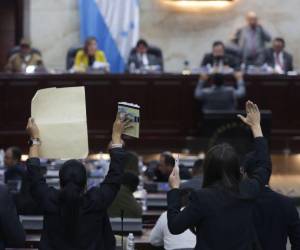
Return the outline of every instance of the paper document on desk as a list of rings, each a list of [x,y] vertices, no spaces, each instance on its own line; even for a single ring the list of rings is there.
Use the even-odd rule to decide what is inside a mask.
[[[40,157],[46,158],[65,159],[76,159],[85,158],[88,154],[88,138],[87,129],[86,110],[85,91],[84,87],[69,87],[67,88],[51,88],[38,90],[32,100],[31,107],[31,115],[34,119],[40,131],[41,146],[40,151]]]
[[[123,134],[127,135],[132,137],[139,138],[140,118],[140,106],[135,104],[124,102],[119,102],[118,105],[118,111],[121,115],[121,119],[125,119],[125,115],[127,119],[131,120],[131,127],[125,130]]]

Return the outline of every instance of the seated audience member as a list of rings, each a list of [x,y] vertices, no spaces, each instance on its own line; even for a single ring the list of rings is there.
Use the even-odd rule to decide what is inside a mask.
[[[122,177],[121,188],[112,204],[108,209],[108,213],[110,217],[121,217],[121,211],[125,212],[124,213],[124,217],[127,218],[141,218],[142,216],[142,208],[132,194],[136,191],[139,184],[139,177],[134,174],[130,172],[126,172]]]
[[[242,60],[245,65],[258,65],[258,58],[260,54],[265,49],[266,43],[271,41],[271,36],[262,26],[258,21],[257,13],[253,12],[249,12],[246,17],[247,25],[237,30],[237,31],[232,41],[237,44],[241,50],[242,56]]]
[[[159,247],[163,246],[165,250],[184,249],[194,249],[196,242],[196,236],[188,229],[182,233],[177,235],[171,234],[168,228],[167,212],[164,212],[159,218],[151,232],[149,240],[151,245],[156,246],[154,247]],[[188,197],[190,193],[190,189],[181,189],[180,191],[181,205],[182,209],[187,205],[188,201]]]
[[[190,189],[197,190],[202,188],[203,180],[203,175],[202,166],[203,160],[199,159],[195,161],[195,162],[192,169],[192,177],[191,179],[186,181],[186,182],[181,183],[180,188],[183,189]]]
[[[25,233],[23,228],[21,224],[13,201],[11,196],[6,188],[2,185],[0,185],[0,250],[3,250],[7,248],[20,248],[24,247],[25,243]]]
[[[137,42],[137,44],[135,48],[129,57],[127,66],[129,71],[131,71],[131,68],[134,68],[134,70],[146,70],[150,68],[152,66],[157,66],[161,65],[161,59],[154,55],[149,53],[148,52],[149,47],[147,42],[145,40],[141,39]]]
[[[201,64],[202,67],[206,67],[208,70],[207,74],[208,73],[223,73],[227,71],[229,70],[227,69],[232,69],[236,71],[240,69],[240,65],[238,65],[238,60],[234,58],[234,57],[230,55],[225,53],[225,47],[222,41],[215,41],[213,44],[211,53],[205,54]]]
[[[21,157],[22,153],[20,149],[16,147],[11,147],[6,150],[4,159],[4,163],[6,168],[4,175],[4,181],[13,195],[14,200],[17,210],[18,214],[22,214],[23,215],[28,214],[32,214],[30,215],[41,213],[37,205],[31,197],[26,168],[25,166],[21,164]]]
[[[271,162],[268,150],[268,145],[263,136],[260,124],[261,117],[258,107],[253,102],[248,101],[246,105],[246,117],[239,115],[239,118],[251,129],[254,139],[256,159],[256,170],[251,176],[243,177],[240,170],[239,157],[233,148],[228,144],[220,144],[211,148],[206,155],[203,165],[203,189],[191,193],[189,204],[182,211],[180,201],[180,180],[178,167],[175,167],[169,179],[169,183],[172,190],[168,192],[167,196],[168,208],[167,212],[168,228],[172,234],[180,234],[190,228],[195,228],[197,240],[195,250],[200,250],[204,249],[217,250],[223,249],[230,250],[248,250],[261,249],[253,226],[253,207],[255,203],[255,199],[260,195],[263,188],[268,182],[271,172]]]
[[[12,54],[8,60],[8,62],[6,66],[5,67],[5,71],[11,73],[26,73],[26,68],[29,66],[43,67],[43,64],[41,56],[37,53],[32,50],[31,45],[29,41],[23,38],[20,43],[20,51]]]
[[[291,249],[300,249],[300,221],[297,209],[293,202],[290,198],[275,192],[267,184],[263,189],[261,193],[257,198],[254,204],[254,222],[256,230],[261,246],[263,250],[285,250],[286,248],[288,237],[291,244]],[[257,155],[253,152],[248,154],[243,164],[243,169],[247,176],[254,176],[258,164],[257,159]]]
[[[156,182],[168,182],[168,177],[172,171],[175,165],[175,160],[171,153],[169,152],[165,152],[160,155],[160,159],[158,164],[147,169],[145,175],[152,180]],[[189,179],[190,177],[189,173],[183,168],[180,169],[180,174],[182,179]]]
[[[102,70],[106,72],[110,70],[108,66],[106,57],[103,51],[97,49],[97,41],[95,37],[90,37],[86,39],[85,44],[83,49],[78,51],[76,55],[74,64],[73,68],[75,72],[86,72],[90,70]]]
[[[202,107],[203,111],[224,110],[232,111],[236,109],[238,99],[244,97],[245,93],[245,84],[242,76],[237,74],[237,88],[230,86],[225,86],[224,74],[213,74],[211,76],[212,82],[212,86],[206,87],[204,86],[205,82],[201,78],[199,81],[194,94],[196,99],[200,100],[202,103]]]
[[[272,48],[269,48],[264,51],[261,55],[259,60],[261,65],[266,64],[274,69],[274,73],[286,73],[289,71],[293,71],[293,59],[292,55],[285,51],[285,40],[282,38],[274,38]]]
[[[39,149],[40,145],[39,134],[39,130],[32,117],[28,122],[27,129],[32,142],[29,151],[29,158],[26,162],[31,183],[31,190],[33,198],[40,204],[43,209],[44,223],[40,245],[40,249],[62,249],[66,250],[77,249],[88,249],[111,250],[115,249],[115,239],[111,227],[107,213],[107,209],[111,204],[119,191],[126,153],[123,148],[121,136],[125,129],[129,127],[127,121],[123,122],[118,114],[113,126],[112,139],[110,154],[111,159],[109,172],[103,182],[97,187],[86,190],[87,180],[87,173],[85,168],[82,163],[76,160],[70,160],[65,162],[59,171],[60,190],[48,186],[45,179],[40,173]]]

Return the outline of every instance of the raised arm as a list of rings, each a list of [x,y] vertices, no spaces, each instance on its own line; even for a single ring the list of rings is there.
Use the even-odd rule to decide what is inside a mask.
[[[169,184],[172,190],[168,192],[167,197],[168,208],[167,212],[168,224],[169,231],[173,234],[180,234],[197,224],[204,215],[203,207],[207,207],[203,204],[202,206],[202,201],[200,201],[195,193],[191,194],[189,205],[188,205],[181,211],[180,193],[179,189],[181,180],[180,179],[178,162],[177,158],[176,164],[169,178]]]
[[[113,126],[112,140],[110,146],[110,154],[111,160],[109,170],[107,176],[101,184],[99,188],[93,188],[90,192],[90,196],[94,204],[95,208],[104,210],[108,208],[111,204],[115,198],[120,188],[124,165],[126,153],[123,147],[123,142],[121,138],[123,131],[129,127],[130,127],[130,121],[123,121],[118,114]]]
[[[246,110],[247,116],[245,117],[241,115],[238,116],[243,122],[251,128],[254,139],[256,162],[256,169],[252,175],[246,178],[242,181],[240,185],[240,189],[241,193],[245,195],[246,198],[255,198],[259,193],[264,186],[268,184],[271,172],[271,163],[270,156],[268,150],[268,146],[266,140],[264,139],[260,123],[261,117],[260,112],[257,105],[249,101],[246,104]]]
[[[48,196],[50,189],[47,184],[45,179],[41,172],[40,168],[39,151],[40,146],[41,142],[40,139],[39,130],[33,118],[29,118],[27,126],[27,131],[30,138],[29,157],[26,163],[27,167],[28,177],[30,183],[30,187],[31,193],[35,201],[39,203],[43,207]]]

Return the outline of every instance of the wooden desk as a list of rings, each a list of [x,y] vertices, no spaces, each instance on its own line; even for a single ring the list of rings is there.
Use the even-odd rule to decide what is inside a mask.
[[[27,119],[30,115],[30,107],[31,99],[39,88],[77,86],[85,85],[86,90],[86,97],[90,150],[96,152],[104,150],[109,139],[112,123],[115,117],[117,102],[121,100],[141,104],[141,140],[127,140],[128,147],[143,152],[157,152],[161,150],[179,150],[187,147],[193,150],[192,141],[198,136],[197,125],[199,121],[197,113],[198,104],[192,96],[198,79],[198,75],[178,75],[174,74],[152,75],[100,75],[78,74],[38,75],[15,75],[1,74],[0,79],[0,148],[12,145],[19,145],[26,149],[26,136],[24,130]],[[247,99],[253,100],[263,109],[269,109],[273,111],[272,136],[272,150],[281,150],[289,146],[292,150],[300,151],[300,141],[298,136],[300,132],[300,116],[297,115],[300,104],[300,76],[293,76],[268,75],[264,76],[245,76],[247,87]]]

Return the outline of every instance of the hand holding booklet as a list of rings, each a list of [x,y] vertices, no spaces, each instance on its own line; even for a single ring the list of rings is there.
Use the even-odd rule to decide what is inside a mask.
[[[38,90],[32,100],[31,109],[31,115],[39,128],[41,141],[40,156],[46,158],[69,159],[73,158],[77,159],[84,158],[88,155],[88,140],[87,127],[86,110],[85,91],[84,87],[71,87],[67,88],[51,88]]]
[[[123,134],[136,138],[139,138],[140,122],[140,106],[135,104],[124,102],[119,102],[118,105],[118,112],[120,113],[121,117],[121,119],[125,119],[125,118],[131,121],[130,124],[132,126],[125,130]]]

